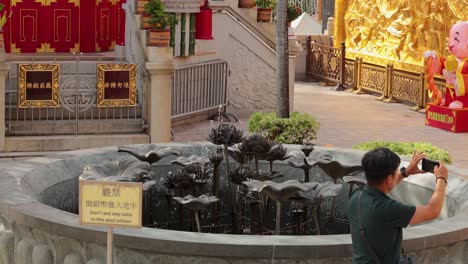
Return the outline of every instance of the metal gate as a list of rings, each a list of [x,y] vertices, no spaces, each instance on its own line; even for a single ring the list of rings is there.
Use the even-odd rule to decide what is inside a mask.
[[[195,64],[185,65],[177,69],[174,74],[172,94],[172,117],[174,118],[219,108],[227,105],[227,90],[228,68],[226,61],[216,60],[207,62]]]
[[[96,63],[120,63],[113,60],[104,60],[98,57],[88,57],[76,56],[74,61],[46,61],[34,62],[28,61],[11,63],[11,70],[7,80],[5,104],[6,136],[60,135],[99,134],[140,133],[144,132],[145,123],[142,114],[143,109],[142,100],[143,96],[141,88],[137,89],[137,106],[121,107],[97,107],[96,100]],[[18,108],[18,67],[19,63],[55,63],[60,64],[60,107],[33,108]]]

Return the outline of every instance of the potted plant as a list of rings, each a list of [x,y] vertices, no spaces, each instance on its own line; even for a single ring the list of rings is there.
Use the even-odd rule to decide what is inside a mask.
[[[160,0],[150,0],[145,6],[146,13],[150,16],[148,22],[153,26],[150,30],[149,39],[149,46],[168,47],[170,42],[170,27],[174,26],[178,22],[174,14],[165,13],[164,6]]]
[[[257,21],[260,22],[267,22],[271,21],[272,13],[273,0],[256,0],[257,10]]]
[[[150,1],[148,0],[137,0],[137,4],[136,8],[137,14],[143,14],[147,13],[145,11],[145,8],[146,4]]]
[[[288,27],[290,27],[292,21],[296,19],[302,14],[302,10],[294,5],[288,5],[287,11],[287,15]]]
[[[239,0],[238,5],[239,8],[253,8],[255,5],[256,0]]]

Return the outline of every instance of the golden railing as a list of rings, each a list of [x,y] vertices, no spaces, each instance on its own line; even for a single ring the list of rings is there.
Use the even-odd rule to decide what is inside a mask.
[[[307,46],[306,72],[309,77],[316,79],[338,83],[338,90],[342,90],[346,88],[353,93],[371,93],[379,96],[378,100],[386,102],[404,102],[413,105],[412,110],[418,110],[425,109],[426,104],[430,101],[427,95],[426,73],[422,72],[397,69],[391,64],[383,66],[368,62],[359,57],[354,59],[346,58],[345,47],[343,42],[339,49],[333,47],[311,43],[311,38],[308,37]],[[441,77],[436,77],[435,82],[440,90],[444,92],[445,86],[445,80]]]
[[[345,64],[345,46],[343,42],[340,48],[334,48],[329,46],[313,43],[308,35],[306,45],[307,50],[306,65],[306,73],[313,78],[324,80],[331,82],[338,82],[339,84],[337,90],[344,90],[344,88],[342,80],[344,80],[343,74],[344,74],[343,68]]]

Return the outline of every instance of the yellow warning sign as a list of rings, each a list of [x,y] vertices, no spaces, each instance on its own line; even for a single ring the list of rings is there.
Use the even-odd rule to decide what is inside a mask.
[[[135,228],[141,228],[142,212],[142,183],[118,182],[92,181],[88,180],[80,180],[79,185],[79,214],[80,224]]]

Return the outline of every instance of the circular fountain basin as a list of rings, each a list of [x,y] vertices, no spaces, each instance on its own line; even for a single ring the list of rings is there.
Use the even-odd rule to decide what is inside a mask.
[[[35,263],[39,264],[52,263],[105,263],[106,228],[79,225],[78,215],[61,210],[56,208],[72,208],[76,202],[71,194],[75,192],[74,184],[86,165],[99,163],[115,159],[127,154],[117,152],[117,147],[73,151],[44,157],[31,158],[20,162],[1,163],[3,171],[0,178],[0,217],[4,227],[0,236],[0,257],[4,263]],[[115,263],[313,263],[351,263],[352,249],[350,234],[311,236],[288,236],[231,235],[185,232],[150,228],[134,229],[121,229],[114,229]],[[461,263],[468,258],[468,223],[467,219],[468,183],[463,177],[468,175],[467,171],[460,170],[454,167],[449,167],[449,183],[447,189],[447,197],[441,217],[436,221],[406,228],[404,232],[404,249],[418,259],[418,263],[452,263],[457,261]],[[435,185],[434,176],[430,174],[422,174],[409,177],[392,192],[391,196],[400,201],[413,204],[423,204],[427,202]],[[355,150],[332,148],[317,148],[317,151],[329,151],[343,164],[359,164],[364,152]],[[189,144],[160,144],[180,149],[184,155],[201,153],[201,148],[211,143],[191,143]],[[167,166],[171,160],[163,159],[152,166]],[[287,145],[288,150],[299,150],[301,146]],[[347,185],[342,192],[347,192]]]

